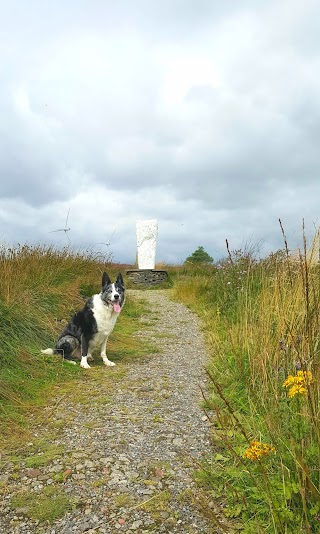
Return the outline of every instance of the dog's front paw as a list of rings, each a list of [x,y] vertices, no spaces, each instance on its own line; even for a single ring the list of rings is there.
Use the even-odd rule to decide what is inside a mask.
[[[108,359],[109,358],[103,358],[103,363],[107,366],[116,366],[116,364]]]
[[[90,369],[90,365],[88,364],[87,359],[88,358],[84,357],[81,359],[80,366],[81,367],[86,369]]]

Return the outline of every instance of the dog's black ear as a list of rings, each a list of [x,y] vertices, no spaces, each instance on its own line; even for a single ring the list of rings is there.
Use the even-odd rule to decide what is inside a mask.
[[[116,283],[121,286],[124,287],[124,283],[123,278],[121,273],[119,273],[116,280]]]
[[[111,284],[111,281],[107,273],[105,272],[104,271],[102,278],[102,287],[103,289],[106,285]]]

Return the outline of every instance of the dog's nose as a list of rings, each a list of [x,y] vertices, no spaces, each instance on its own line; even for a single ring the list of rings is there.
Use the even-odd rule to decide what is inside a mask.
[[[117,294],[115,294],[114,297],[115,300],[118,300],[119,299],[119,295]]]

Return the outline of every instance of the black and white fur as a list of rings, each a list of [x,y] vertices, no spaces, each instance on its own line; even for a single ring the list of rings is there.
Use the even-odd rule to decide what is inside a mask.
[[[94,295],[87,300],[82,310],[76,312],[60,335],[54,349],[49,348],[41,351],[44,354],[60,354],[65,359],[70,361],[81,358],[80,366],[87,369],[89,368],[88,359],[92,359],[93,352],[100,347],[101,356],[105,365],[114,367],[115,363],[109,360],[106,354],[106,346],[108,338],[112,331],[125,301],[125,290],[122,276],[120,272],[116,280],[113,284],[105,271],[102,278],[102,289],[100,293]]]

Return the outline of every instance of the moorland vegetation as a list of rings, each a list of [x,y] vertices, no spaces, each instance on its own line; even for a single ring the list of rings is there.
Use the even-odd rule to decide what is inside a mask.
[[[184,265],[175,278],[174,289],[175,298],[193,308],[201,318],[210,356],[207,370],[211,388],[209,395],[204,393],[204,405],[212,424],[213,450],[209,460],[197,474],[198,481],[215,497],[226,503],[225,512],[245,534],[268,533],[291,534],[320,532],[320,423],[319,419],[320,307],[320,271],[318,246],[308,248],[305,236],[302,249],[292,257],[284,234],[284,248],[263,259],[257,259],[254,249],[229,251],[227,257],[214,265]]]
[[[225,258],[213,264],[193,263],[166,267],[169,272],[172,297],[192,308],[200,317],[210,356],[207,368],[210,389],[203,392],[204,408],[211,421],[213,443],[206,462],[197,470],[196,477],[211,497],[223,503],[224,513],[246,534],[266,533],[287,534],[320,532],[320,454],[319,387],[320,267],[313,253],[308,253],[305,237],[304,246],[294,260],[290,254],[286,239],[284,248],[263,259],[257,259],[253,249],[229,251]],[[62,251],[40,246],[21,246],[10,248],[3,246],[0,252],[0,414],[1,445],[10,448],[25,439],[29,419],[45,406],[55,384],[76,379],[81,370],[57,359],[42,356],[39,349],[50,345],[69,315],[81,306],[85,297],[98,290],[102,272],[106,269],[111,277],[126,267],[66,249]],[[115,359],[127,351],[138,351],[132,336],[141,312],[141,304],[127,301],[124,316],[110,342],[111,353],[116,342]]]

